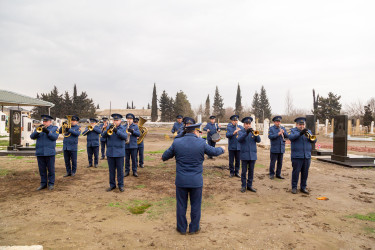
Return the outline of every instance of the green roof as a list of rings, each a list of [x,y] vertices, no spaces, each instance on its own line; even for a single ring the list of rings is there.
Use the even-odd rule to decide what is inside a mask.
[[[55,106],[53,103],[30,97],[16,93],[9,91],[4,90],[0,90],[0,105],[5,106],[42,106],[51,107]]]

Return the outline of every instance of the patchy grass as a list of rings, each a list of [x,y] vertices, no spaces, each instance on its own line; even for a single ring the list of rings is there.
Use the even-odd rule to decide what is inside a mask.
[[[103,161],[97,165],[99,166],[97,167],[102,168],[108,168],[108,162],[106,161],[103,162]]]
[[[144,157],[144,161],[152,161],[156,159],[147,155]]]
[[[124,206],[122,205],[118,202],[114,203],[109,203],[108,206],[110,207],[114,207],[121,208]]]
[[[153,154],[161,154],[165,152],[165,150],[159,150],[157,151],[147,151],[144,153]]]
[[[0,176],[5,176],[11,173],[10,172],[10,171],[5,169],[0,169]]]
[[[146,200],[132,200],[128,206],[127,205],[127,210],[133,214],[143,214],[146,210],[152,206],[152,204]]]
[[[371,221],[375,222],[375,213],[368,213],[367,215],[355,214],[347,217],[351,218],[355,218],[361,220]]]
[[[139,184],[141,185],[137,185],[133,188],[140,189],[147,187],[143,184]]]
[[[17,156],[10,154],[8,154],[8,157],[12,159],[22,159],[25,157],[23,156]]]
[[[256,163],[255,166],[255,168],[265,168],[265,165]]]
[[[27,160],[24,162],[30,163],[34,163],[36,161],[32,160]]]
[[[364,230],[368,233],[375,233],[375,228],[367,227],[365,227]]]
[[[9,146],[9,141],[5,140],[0,140],[0,146]]]
[[[174,209],[176,205],[176,201],[175,197],[165,197],[159,201],[153,202],[153,204],[152,208],[147,211],[148,215],[147,217],[150,219],[155,219],[170,211]]]

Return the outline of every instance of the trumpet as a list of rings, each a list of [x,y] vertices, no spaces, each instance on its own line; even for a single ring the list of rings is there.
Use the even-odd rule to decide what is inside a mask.
[[[252,132],[254,136],[258,136],[260,134],[259,131],[255,130],[252,131]]]
[[[111,125],[109,129],[107,131],[108,136],[109,135],[113,135],[114,131],[113,133],[114,128],[116,128],[116,125]]]
[[[316,140],[316,136],[311,134],[309,131],[306,131],[305,136],[312,142],[314,142]]]
[[[93,131],[94,127],[91,125],[90,124],[87,128],[87,131],[82,133],[82,135],[86,135],[90,132]]]
[[[43,125],[41,125],[37,127],[36,130],[39,134],[40,133],[42,132],[44,127],[46,126]]]

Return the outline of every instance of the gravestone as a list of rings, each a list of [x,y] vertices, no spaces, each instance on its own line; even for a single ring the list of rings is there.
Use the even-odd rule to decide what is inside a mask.
[[[371,124],[371,128],[370,133],[373,134],[374,134],[374,121],[372,121]]]
[[[263,123],[263,137],[261,139],[261,143],[266,146],[269,146],[270,145],[270,141],[268,137],[269,128],[270,124],[269,123],[269,119],[265,119]]]
[[[21,143],[23,146],[30,145],[34,144],[36,142],[30,138],[31,133],[33,132],[32,123],[32,119],[28,118],[27,116],[23,115],[22,120],[22,126],[21,139]]]
[[[316,120],[316,125],[315,134],[318,135],[319,133],[319,119]]]
[[[328,125],[329,127],[328,119],[326,119],[325,126],[325,135],[328,135]]]
[[[334,118],[332,118],[331,123],[331,133],[334,133]]]
[[[353,133],[352,125],[352,121],[350,120],[348,120],[348,135],[350,135],[350,137]]]
[[[4,136],[9,134],[8,133],[6,130],[6,114],[0,111],[0,136]]]
[[[198,120],[197,118],[198,122],[198,123],[202,123],[202,115],[200,113],[198,116]]]
[[[10,133],[9,146],[12,147],[15,145],[19,146],[20,144],[21,146],[21,111],[17,110],[10,110],[10,118],[9,120],[10,124],[9,131]]]
[[[347,155],[348,127],[348,119],[347,115],[339,115],[335,117],[334,125],[333,144],[333,153],[330,158],[318,158],[318,160],[337,164],[349,167],[375,167],[374,163],[375,159],[374,157],[369,157],[361,155]]]
[[[358,135],[356,136],[360,135],[360,121],[358,118],[356,121],[355,135]]]

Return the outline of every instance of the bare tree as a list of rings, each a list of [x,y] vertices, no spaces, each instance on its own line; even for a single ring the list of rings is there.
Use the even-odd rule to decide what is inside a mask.
[[[349,104],[346,104],[343,113],[346,114],[347,114],[350,119],[359,119],[363,117],[364,113],[364,106],[361,100],[358,99],[358,100]]]
[[[292,114],[294,109],[293,103],[293,99],[291,95],[290,90],[288,89],[285,99],[285,114],[288,115],[288,116]]]
[[[372,116],[375,116],[375,98],[374,97],[370,98],[370,100],[368,101],[368,105],[370,105],[370,109],[372,113]]]

